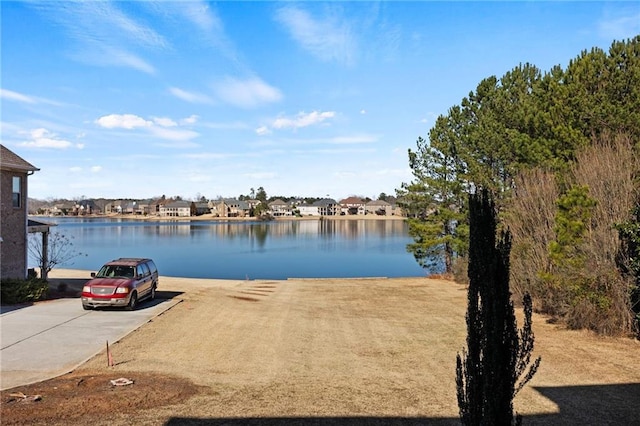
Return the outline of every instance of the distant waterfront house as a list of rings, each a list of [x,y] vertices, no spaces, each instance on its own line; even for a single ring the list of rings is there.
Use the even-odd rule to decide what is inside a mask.
[[[138,207],[136,201],[128,201],[123,204],[122,209],[123,214],[131,215],[135,213],[136,212]]]
[[[275,217],[292,216],[292,210],[291,206],[287,203],[280,199],[276,199],[268,204],[271,214]]]
[[[349,197],[340,201],[341,211],[348,215],[366,215],[366,202],[362,199],[358,197]]]
[[[110,214],[122,214],[124,211],[124,206],[125,202],[121,200],[115,200],[110,202],[105,205],[105,213]]]
[[[27,276],[28,228],[27,206],[28,196],[28,177],[39,169],[26,161],[2,145],[0,145],[0,272],[0,280],[15,278],[24,280]]]
[[[330,216],[339,215],[341,211],[340,205],[333,199],[326,198],[324,199],[318,200],[311,205],[302,205],[298,206],[299,211],[302,216]]]
[[[207,202],[197,202],[193,203],[193,209],[194,215],[198,216],[210,213],[210,208]]]
[[[141,200],[137,202],[136,203],[133,213],[139,215],[148,215],[150,212],[150,205],[151,201],[149,200]]]
[[[366,204],[366,214],[373,214],[385,216],[389,216],[393,214],[392,205],[386,201],[380,200],[374,200]]]
[[[74,210],[74,204],[70,202],[65,202],[61,203],[57,203],[50,209],[50,213],[49,214],[56,216],[73,214]]]
[[[333,199],[327,198],[316,201],[313,205],[318,207],[318,210],[321,216],[328,216],[339,215],[341,211],[340,205]]]
[[[172,200],[166,200],[165,195],[160,198],[149,202],[149,214],[155,215],[159,215],[160,213],[160,208]]]
[[[304,199],[300,198],[292,198],[294,199],[290,199],[288,203],[290,206],[290,207],[294,209],[301,205],[305,204],[305,203]]]
[[[163,217],[191,217],[191,202],[180,200],[178,201],[174,201],[160,206],[159,216]]]
[[[76,215],[80,215],[101,214],[101,208],[93,201],[95,200],[81,200],[76,203],[74,207]]]
[[[250,210],[249,204],[245,201],[232,198],[213,200],[209,202],[211,213],[219,217],[244,217],[249,216]]]
[[[299,211],[301,216],[320,216],[320,213],[317,206],[313,205],[309,205],[305,204],[298,206]]]

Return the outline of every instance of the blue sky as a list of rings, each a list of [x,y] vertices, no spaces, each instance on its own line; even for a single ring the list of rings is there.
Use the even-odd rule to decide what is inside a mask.
[[[564,67],[583,50],[596,46],[607,50],[611,42],[640,34],[640,2],[243,2],[167,1],[107,2],[1,2],[1,143],[41,169],[29,178],[29,196],[41,199],[65,197],[149,198],[157,195],[210,198],[236,196],[264,186],[268,195],[329,197],[339,199],[352,195],[376,197],[382,192],[390,194],[412,178],[407,153],[419,136],[426,137],[436,117],[458,103],[486,76],[501,76],[520,63],[530,62],[545,71],[558,64]]]

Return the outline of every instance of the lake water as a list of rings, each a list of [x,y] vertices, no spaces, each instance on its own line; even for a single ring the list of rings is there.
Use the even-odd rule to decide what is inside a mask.
[[[149,257],[154,259],[162,275],[199,278],[234,279],[265,279],[355,277],[405,277],[426,276],[426,271],[421,268],[405,247],[412,239],[408,236],[406,222],[398,220],[282,220],[267,222],[205,221],[172,221],[152,222],[118,219],[94,218],[45,218],[45,222],[58,224],[51,229],[72,239],[74,251],[86,254],[58,267],[90,270],[95,271],[106,261],[121,257]],[[35,261],[30,260],[30,267],[35,267]]]

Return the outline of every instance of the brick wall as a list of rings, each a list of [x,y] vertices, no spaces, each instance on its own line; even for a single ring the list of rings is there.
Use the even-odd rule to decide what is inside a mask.
[[[27,238],[26,234],[27,208],[27,177],[26,173],[13,172],[2,170],[0,173],[0,236],[3,240],[0,244],[0,279],[15,278],[25,278],[27,270]],[[12,204],[12,194],[13,190],[12,179],[15,176],[20,176],[22,180],[21,185],[21,190],[22,196],[20,208],[14,208]]]

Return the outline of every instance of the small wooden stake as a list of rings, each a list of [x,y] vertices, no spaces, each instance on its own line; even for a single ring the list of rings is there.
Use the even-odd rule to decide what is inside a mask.
[[[109,367],[113,367],[114,365],[113,358],[109,348],[108,340],[106,343],[107,355],[108,361],[108,365]]]

